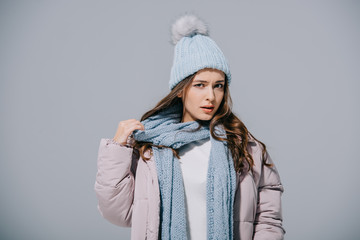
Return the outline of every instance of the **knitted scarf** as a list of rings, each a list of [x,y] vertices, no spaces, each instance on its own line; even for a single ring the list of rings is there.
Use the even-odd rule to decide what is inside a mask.
[[[207,177],[207,239],[233,239],[233,204],[236,187],[236,177],[231,154],[225,141],[218,141],[211,136],[208,126],[204,125],[197,132],[187,132],[200,126],[197,121],[193,121],[181,123],[181,118],[182,106],[178,104],[148,118],[141,122],[144,126],[145,130],[136,130],[132,133],[137,141],[151,142],[156,145],[163,145],[177,149],[188,143],[210,137],[211,145],[210,156]],[[178,160],[173,154],[172,150],[168,148],[159,148],[154,146],[152,147],[157,170],[160,192],[161,205],[160,208],[160,225],[161,239],[187,239],[187,228],[185,205],[184,189],[180,165]],[[226,138],[225,130],[221,124],[215,127],[215,135]]]

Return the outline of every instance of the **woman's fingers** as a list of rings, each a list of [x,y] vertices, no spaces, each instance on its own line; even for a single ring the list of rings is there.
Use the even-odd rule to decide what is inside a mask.
[[[129,120],[120,121],[114,137],[114,140],[122,144],[126,144],[127,140],[129,136],[133,131],[137,129],[139,130],[143,130],[145,129],[143,124],[139,121],[135,119],[127,119]]]

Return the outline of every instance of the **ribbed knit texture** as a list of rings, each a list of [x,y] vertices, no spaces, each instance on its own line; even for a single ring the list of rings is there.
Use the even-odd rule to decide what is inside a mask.
[[[145,130],[136,130],[133,132],[135,141],[151,142],[156,145],[164,145],[177,149],[186,144],[210,137],[211,145],[210,156],[207,177],[207,239],[233,239],[233,204],[236,187],[236,176],[231,155],[226,142],[218,141],[212,138],[208,126],[202,126],[197,132],[187,132],[198,127],[199,123],[195,121],[181,123],[181,117],[182,107],[179,103],[141,122],[145,126]],[[187,239],[186,228],[186,215],[185,208],[184,189],[179,161],[173,154],[170,148],[161,148],[153,147],[154,158],[156,163],[160,191],[161,205],[160,209],[161,229],[161,239]],[[223,126],[218,125],[215,129],[216,135],[226,138],[226,133]]]
[[[228,63],[223,53],[214,41],[208,36],[203,35],[199,34],[195,34],[195,35],[183,37],[175,46],[173,63],[170,76],[169,87],[172,90],[179,82],[183,80],[188,76],[202,69],[207,68],[212,68],[217,69],[223,71],[226,75],[228,80],[228,84],[230,85],[231,79],[231,75]]]

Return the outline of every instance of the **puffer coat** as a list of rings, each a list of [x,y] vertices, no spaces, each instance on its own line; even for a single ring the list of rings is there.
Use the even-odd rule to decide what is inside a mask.
[[[116,142],[112,139],[102,138],[99,145],[95,190],[98,201],[98,209],[103,217],[113,224],[124,227],[131,227],[131,240],[159,239],[160,214],[160,195],[155,162],[153,155],[149,161],[144,161],[137,150],[129,146],[132,140],[128,137],[128,143],[124,145]],[[248,150],[254,161],[253,171],[243,174],[237,173],[237,185],[234,204],[234,240],[280,240],[284,238],[285,231],[282,225],[282,219],[281,196],[284,190],[277,170],[268,152],[266,150],[266,163],[272,163],[274,167],[268,167],[263,164],[262,153],[262,145],[249,135]],[[150,151],[144,153],[146,157],[150,157]]]

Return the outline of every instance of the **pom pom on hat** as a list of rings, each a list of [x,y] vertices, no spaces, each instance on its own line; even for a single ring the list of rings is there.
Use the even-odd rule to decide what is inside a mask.
[[[197,34],[201,34],[207,36],[208,36],[208,28],[205,23],[196,16],[192,14],[186,14],[175,21],[175,22],[172,26],[171,32],[172,34],[172,42],[174,45],[178,42],[179,42],[181,38],[185,37],[189,37],[194,35]]]

